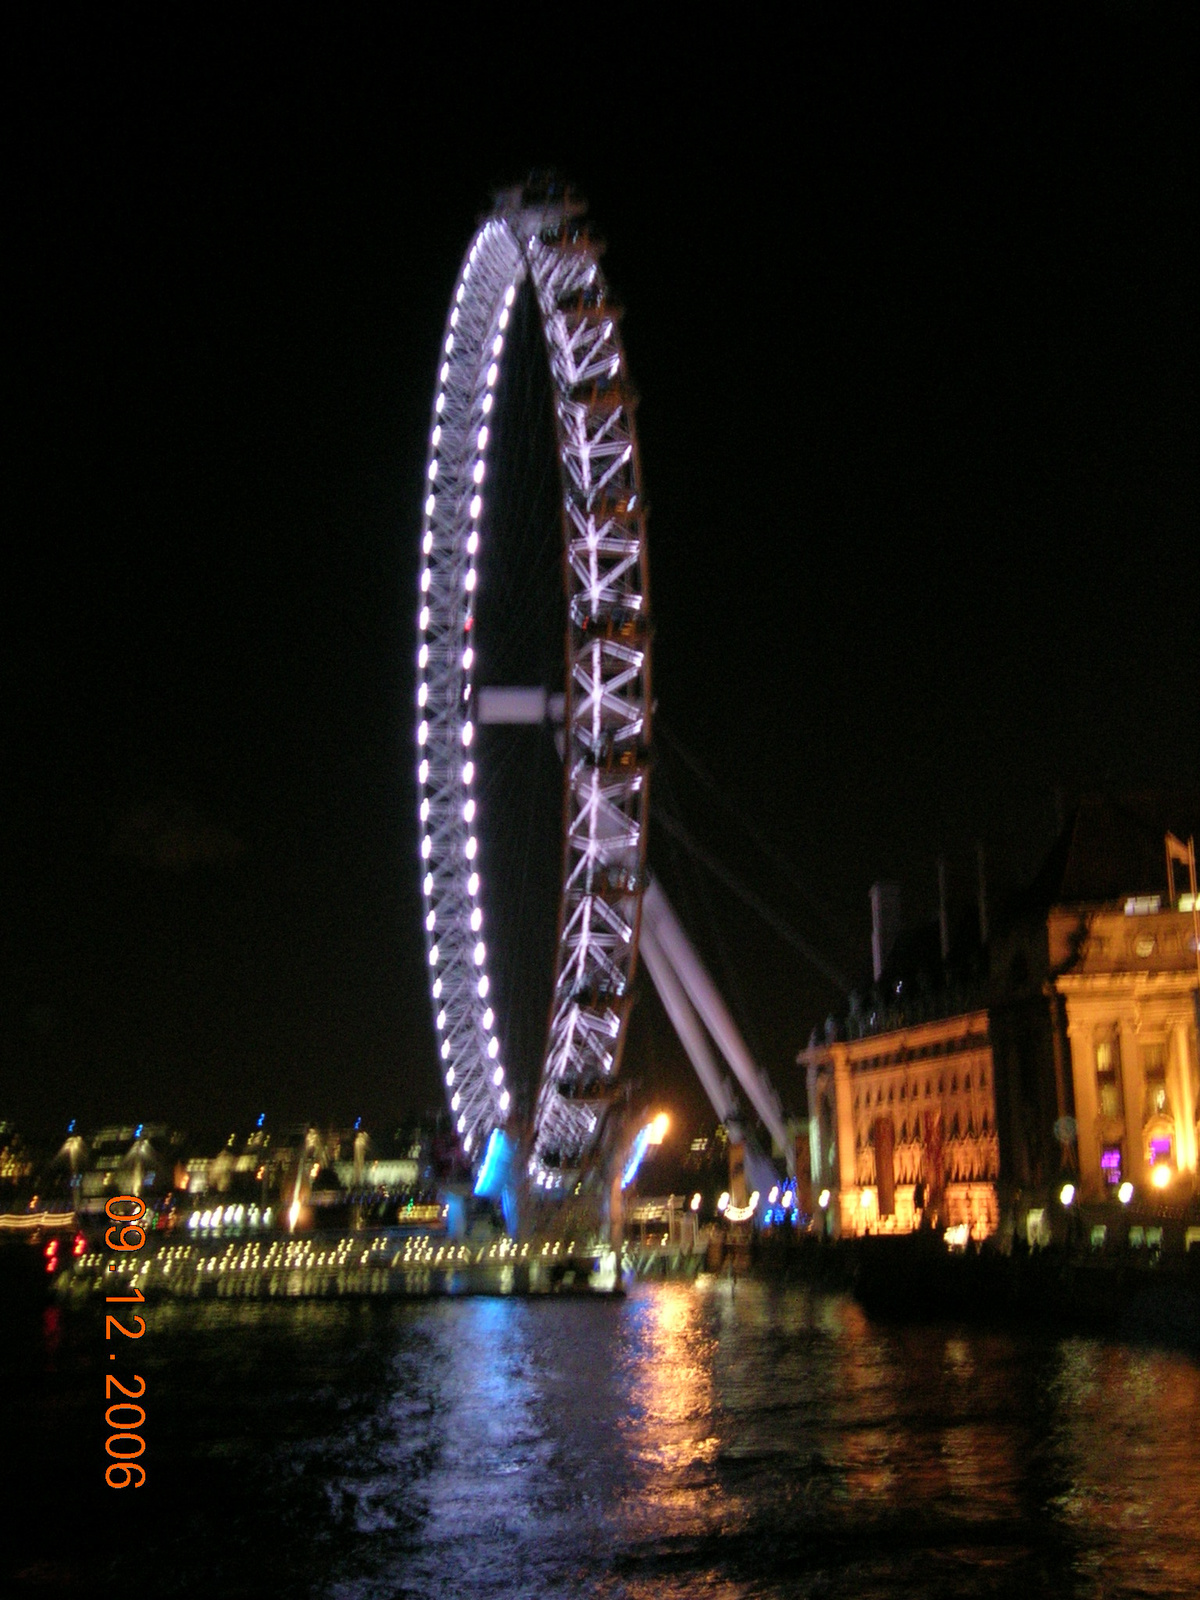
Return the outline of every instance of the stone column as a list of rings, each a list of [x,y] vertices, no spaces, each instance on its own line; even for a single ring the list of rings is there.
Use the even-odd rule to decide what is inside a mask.
[[[1056,1095],[1057,1118],[1076,1117],[1076,1103],[1072,1088],[1062,1000],[1052,983],[1045,986],[1049,1012]],[[1072,1148],[1071,1143],[1060,1141],[1060,1168],[1067,1169],[1078,1165],[1078,1147]]]
[[[822,1148],[820,1107],[818,1091],[818,1067],[810,1057],[806,1069],[807,1104],[809,1111],[809,1126],[808,1131],[810,1154],[810,1171],[814,1187],[827,1186],[829,1176],[826,1171],[825,1153]]]
[[[833,1054],[837,1136],[838,1184],[843,1194],[856,1190],[856,1170],[855,1127],[850,1066],[846,1050],[835,1046]]]
[[[1138,1036],[1127,1018],[1122,1017],[1117,1030],[1119,1042],[1122,1094],[1125,1128],[1125,1162],[1129,1179],[1140,1188],[1145,1188],[1149,1181],[1143,1130],[1143,1116],[1145,1101],[1145,1087],[1138,1047]]]
[[[1071,1017],[1068,1003],[1068,1033],[1076,1120],[1080,1186],[1085,1196],[1095,1198],[1103,1192],[1104,1186],[1100,1168],[1100,1153],[1097,1125],[1099,1110],[1096,1081],[1094,1028]]]
[[[1168,1046],[1168,1077],[1169,1091],[1175,1111],[1176,1143],[1179,1170],[1194,1177],[1197,1169],[1196,1127],[1196,1108],[1193,1090],[1192,1066],[1189,1057],[1189,1036],[1188,1019],[1184,1018],[1172,1024]]]

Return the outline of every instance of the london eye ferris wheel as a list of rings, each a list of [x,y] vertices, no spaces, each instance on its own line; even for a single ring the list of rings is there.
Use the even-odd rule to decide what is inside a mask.
[[[425,472],[417,628],[417,780],[425,943],[440,1066],[460,1148],[476,1169],[505,1130],[522,1155],[533,1192],[560,1193],[585,1156],[620,1064],[637,953],[646,850],[651,703],[647,550],[633,401],[619,328],[582,201],[560,186],[548,182],[502,193],[471,239],[455,282],[441,345]],[[522,491],[495,456],[511,405],[519,321],[535,341],[552,419],[543,454],[557,456],[557,470],[543,473],[558,530],[554,552],[504,542]],[[512,808],[525,802],[523,736],[535,729],[542,753],[556,743],[555,800],[542,822],[528,822],[528,861],[507,876],[524,888],[538,860],[550,883],[545,940],[525,939],[518,917],[493,894]],[[495,637],[544,632],[548,618],[555,658],[532,684],[485,682],[503,658]],[[513,959],[525,943],[547,970],[531,1001],[515,992]],[[558,597],[522,604],[513,576],[547,581]],[[508,788],[488,779],[503,768]],[[521,1003],[538,1014],[518,1021]]]

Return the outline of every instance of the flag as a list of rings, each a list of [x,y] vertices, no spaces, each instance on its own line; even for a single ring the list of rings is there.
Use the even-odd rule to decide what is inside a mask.
[[[1190,867],[1193,860],[1190,847],[1171,833],[1167,833],[1165,839],[1168,861],[1177,861],[1182,865]]]

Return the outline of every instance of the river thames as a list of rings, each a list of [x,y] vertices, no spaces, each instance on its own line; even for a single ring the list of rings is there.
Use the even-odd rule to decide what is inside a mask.
[[[639,1286],[626,1300],[450,1298],[417,1302],[150,1302],[145,1340],[111,1365],[97,1313],[53,1308],[12,1322],[6,1349],[5,1501],[22,1511],[3,1549],[4,1595],[297,1596],[350,1600],[591,1597],[855,1597],[1184,1597],[1200,1592],[1200,1367],[1185,1355],[1076,1338],[872,1324],[851,1299],[791,1288],[707,1279]],[[148,1486],[139,1491],[103,1487],[104,1374],[145,1377]]]

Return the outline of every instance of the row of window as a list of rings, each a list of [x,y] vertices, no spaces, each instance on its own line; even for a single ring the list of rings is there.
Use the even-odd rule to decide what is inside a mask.
[[[994,1151],[965,1152],[961,1150],[945,1152],[943,1159],[943,1180],[950,1183],[990,1181],[998,1176],[998,1163]],[[923,1159],[897,1151],[893,1159],[893,1182],[900,1185],[926,1181],[928,1176],[926,1165]],[[860,1158],[856,1166],[856,1177],[860,1188],[878,1182],[872,1161]]]
[[[877,1069],[945,1055],[966,1054],[972,1050],[988,1046],[987,1034],[969,1034],[958,1038],[936,1040],[921,1045],[859,1058],[852,1063],[852,1070]]]
[[[994,1130],[985,1108],[977,1125],[973,1113],[967,1113],[965,1128],[960,1122],[959,1112],[954,1112],[944,1135],[948,1140],[989,1136]],[[923,1143],[923,1133],[920,1118],[914,1118],[911,1130],[911,1140],[909,1124],[906,1120],[901,1121],[897,1144]],[[875,1131],[872,1123],[864,1130],[861,1126],[856,1139],[856,1148],[861,1149],[875,1144]]]
[[[880,1085],[876,1088],[873,1102],[871,1087],[867,1089],[861,1100],[862,1105],[869,1108],[872,1104],[881,1105],[885,1103],[884,1087]],[[911,1087],[905,1082],[900,1082],[899,1099],[903,1101],[909,1098],[920,1099],[920,1085],[914,1081]],[[970,1091],[972,1087],[972,1074],[968,1071],[963,1075],[962,1086],[963,1091]],[[950,1079],[950,1093],[959,1093],[959,1077],[955,1072]],[[978,1087],[987,1088],[986,1069],[980,1068],[978,1075]],[[930,1098],[933,1092],[931,1079],[927,1077],[924,1081],[924,1098]],[[894,1097],[894,1085],[889,1083],[886,1094],[886,1104],[892,1104]],[[942,1096],[945,1092],[945,1079],[943,1075],[937,1079],[937,1093]],[[860,1109],[860,1096],[855,1095],[854,1110]]]

